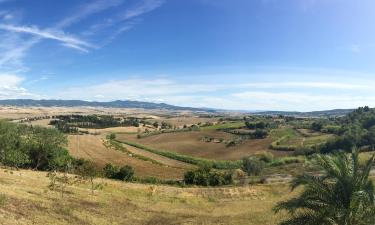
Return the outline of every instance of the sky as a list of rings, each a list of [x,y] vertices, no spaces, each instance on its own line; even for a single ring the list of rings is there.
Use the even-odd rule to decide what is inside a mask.
[[[0,99],[28,98],[35,99],[78,99],[92,101],[131,100],[168,103],[172,105],[240,110],[273,110],[306,111],[357,107],[367,105],[375,108],[375,0],[349,0],[66,0],[62,1],[46,0],[0,0]]]

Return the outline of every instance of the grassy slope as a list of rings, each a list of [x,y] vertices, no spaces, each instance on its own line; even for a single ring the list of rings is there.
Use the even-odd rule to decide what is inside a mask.
[[[89,184],[82,184],[68,188],[66,196],[62,201],[58,193],[48,190],[47,186],[49,182],[45,172],[39,172],[23,170],[10,172],[0,168],[0,188],[2,195],[0,203],[0,224],[154,224],[166,225],[171,224],[236,224],[267,225],[276,224],[281,215],[274,215],[271,209],[276,202],[286,197],[290,197],[289,190],[285,184],[279,184],[233,188],[182,188],[163,186],[154,186],[138,184],[129,184],[121,182],[106,180],[98,180],[105,186],[102,190],[96,191],[94,196],[90,196]],[[151,194],[151,187],[156,187],[155,194]]]

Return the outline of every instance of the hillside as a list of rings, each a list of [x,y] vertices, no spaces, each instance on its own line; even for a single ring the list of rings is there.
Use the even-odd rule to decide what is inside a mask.
[[[307,112],[287,111],[264,111],[251,113],[251,114],[256,115],[267,115],[274,116],[281,115],[285,116],[302,117],[337,117],[344,116],[354,111],[354,109],[332,109],[334,110],[329,110],[315,111]]]
[[[44,100],[22,99],[8,99],[6,100],[0,100],[0,105],[7,106],[38,107],[78,107],[82,106],[89,107],[95,107],[118,108],[134,108],[149,109],[172,110],[180,110],[197,111],[210,112],[215,110],[210,109],[187,107],[181,107],[167,104],[163,103],[141,102],[142,101],[119,100],[107,102],[88,101],[78,100]]]
[[[135,224],[164,225],[175,224],[227,224],[274,225],[281,215],[274,215],[271,209],[278,200],[285,199],[283,193],[289,193],[289,190],[285,184],[266,185],[249,187],[227,188],[181,188],[166,186],[156,186],[119,182],[101,179],[95,181],[103,186],[103,190],[96,190],[92,197],[88,183],[76,184],[67,187],[65,195],[62,199],[59,192],[48,189],[50,180],[46,177],[46,173],[27,170],[12,171],[2,168],[0,172],[0,224],[26,224],[94,224]]]

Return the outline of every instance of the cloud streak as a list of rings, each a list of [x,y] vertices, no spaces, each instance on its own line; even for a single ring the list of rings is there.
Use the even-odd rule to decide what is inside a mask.
[[[88,52],[88,48],[92,48],[96,47],[89,43],[72,36],[61,31],[45,30],[41,30],[37,27],[17,26],[12,25],[0,24],[0,29],[9,31],[14,32],[29,34],[42,38],[55,40],[61,42],[65,46],[76,49],[81,51]]]

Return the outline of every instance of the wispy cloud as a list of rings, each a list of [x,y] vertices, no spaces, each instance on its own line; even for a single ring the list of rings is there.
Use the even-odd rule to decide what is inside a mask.
[[[113,17],[107,18],[99,23],[93,24],[90,29],[84,32],[85,35],[92,35],[103,30],[114,27],[115,31],[105,40],[103,45],[107,44],[113,40],[119,35],[124,32],[129,30],[139,23],[139,18],[143,15],[151,12],[162,6],[166,2],[163,0],[141,0],[136,4],[124,10],[121,10],[121,12],[114,15]]]
[[[101,12],[108,9],[119,5],[123,3],[123,0],[97,0],[92,2],[85,5],[80,6],[73,14],[60,21],[60,22],[55,26],[60,28],[67,27],[94,14]]]
[[[0,24],[0,29],[9,31],[29,34],[37,36],[46,39],[50,39],[55,40],[61,42],[65,46],[86,52],[88,48],[94,48],[94,46],[93,45],[89,43],[72,36],[61,31],[45,30],[41,30],[37,27],[17,26],[4,24]]]
[[[262,88],[264,89],[267,88],[267,89],[274,88],[309,88],[330,89],[362,89],[371,88],[371,86],[370,85],[360,84],[342,83],[326,82],[277,82],[279,83],[271,82],[266,82],[256,83],[257,82],[253,83],[241,84],[240,87]]]
[[[126,20],[139,16],[152,11],[158,8],[162,5],[163,5],[165,1],[161,0],[144,0],[134,7],[125,11],[119,18],[119,19],[123,21]]]
[[[21,86],[21,85],[24,80],[25,79],[21,77],[13,74],[0,74],[0,99],[19,98],[38,98],[38,95],[33,94]]]

